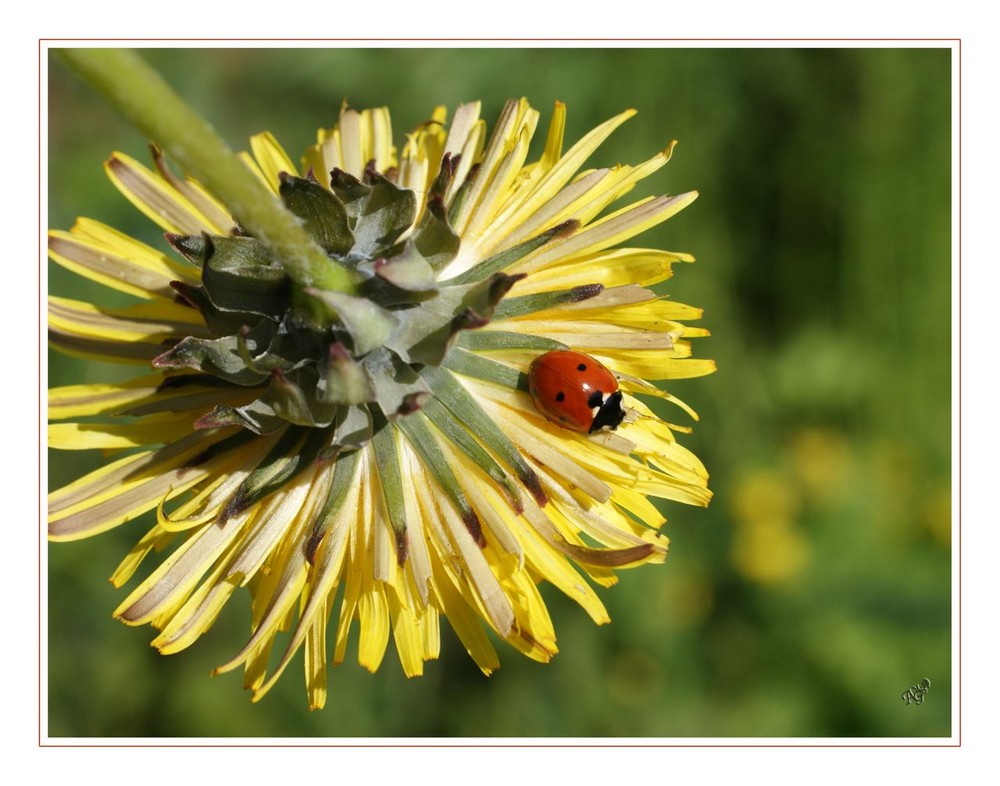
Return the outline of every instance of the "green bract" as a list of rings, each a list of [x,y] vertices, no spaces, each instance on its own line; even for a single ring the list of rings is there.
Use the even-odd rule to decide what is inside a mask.
[[[331,171],[329,191],[310,174],[305,178],[282,174],[279,194],[286,207],[295,214],[333,264],[351,272],[359,295],[308,287],[300,290],[262,244],[236,226],[230,235],[167,235],[174,248],[201,269],[201,285],[173,284],[179,295],[201,312],[214,338],[187,337],[152,362],[160,369],[185,368],[257,391],[257,398],[241,407],[218,406],[198,421],[200,428],[239,425],[258,434],[274,433],[290,424],[329,430],[332,436],[323,449],[333,453],[359,447],[371,440],[374,426],[418,410],[430,394],[421,370],[441,364],[460,331],[488,324],[498,304],[520,277],[499,272],[438,282],[435,274],[453,260],[461,245],[443,208],[442,196],[453,168],[448,160],[429,195],[427,208],[411,232],[417,211],[416,197],[369,166],[362,181],[338,169]],[[504,267],[572,227],[561,226],[506,252],[496,266]],[[183,378],[190,383],[205,383],[198,375]],[[589,296],[591,291],[567,293],[567,297]]]

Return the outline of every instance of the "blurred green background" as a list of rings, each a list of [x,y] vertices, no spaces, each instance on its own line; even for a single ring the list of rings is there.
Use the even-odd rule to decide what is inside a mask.
[[[539,665],[498,643],[503,668],[487,680],[444,624],[442,654],[419,679],[405,680],[392,649],[374,677],[349,660],[331,673],[328,708],[307,713],[300,668],[292,667],[264,702],[252,706],[237,673],[210,679],[207,673],[237,650],[247,635],[247,596],[237,596],[210,633],[182,655],[163,658],[147,645],[154,631],[122,627],[109,616],[123,596],[106,579],[146,526],[136,522],[92,540],[49,546],[48,733],[53,736],[593,736],[861,736],[939,736],[951,734],[951,52],[947,49],[568,49],[148,50],[144,53],[235,147],[260,130],[271,129],[293,155],[314,141],[315,127],[332,125],[342,104],[391,107],[396,138],[428,117],[433,106],[481,99],[490,126],[505,98],[526,95],[546,121],[556,98],[568,103],[567,143],[629,105],[640,110],[588,163],[593,166],[645,160],[672,139],[681,141],[670,164],[629,196],[699,189],[695,205],[632,244],[692,252],[699,262],[678,268],[665,289],[676,299],[703,307],[713,337],[695,341],[695,354],[718,360],[718,374],[670,386],[702,416],[686,441],[709,467],[715,499],[707,510],[667,506],[671,554],[666,564],[623,573],[618,587],[600,591],[614,622],[596,628],[580,609],[545,587],[562,650],[550,665]],[[68,229],[76,215],[92,216],[165,249],[161,234],[106,181],[100,163],[116,148],[147,161],[146,142],[53,57],[49,85],[49,224]],[[131,372],[50,355],[51,385],[124,378]],[[99,456],[49,454],[51,486],[61,485],[100,461]],[[51,266],[50,291],[82,299],[105,291]],[[926,676],[933,684],[922,706],[904,705],[900,693]]]

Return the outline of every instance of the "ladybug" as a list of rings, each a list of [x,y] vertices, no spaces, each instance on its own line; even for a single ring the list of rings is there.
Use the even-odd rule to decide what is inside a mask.
[[[626,417],[617,380],[603,364],[586,354],[568,350],[556,350],[541,355],[532,362],[529,371],[529,391],[536,407],[548,420],[570,430],[585,433],[616,429]]]

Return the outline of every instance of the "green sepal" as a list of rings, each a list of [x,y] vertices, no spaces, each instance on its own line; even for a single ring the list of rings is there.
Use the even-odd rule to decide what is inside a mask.
[[[262,316],[278,319],[287,310],[290,294],[290,281],[282,267],[256,239],[248,237],[203,236],[186,236],[166,235],[172,246],[189,259],[200,265],[202,270],[202,284],[212,304],[221,311]]]
[[[387,343],[404,361],[435,366],[442,364],[459,331],[481,327],[489,322],[497,306],[519,277],[498,273],[481,283],[441,289],[436,297],[408,310],[398,312],[399,324]]]
[[[425,403],[424,412],[428,419],[458,448],[483,470],[504,492],[513,510],[517,513],[523,512],[523,504],[520,489],[508,474],[450,411],[435,398],[432,398]]]
[[[449,151],[443,155],[440,167],[438,173],[427,192],[427,201],[438,199],[443,200],[452,180],[461,156],[457,155],[453,157]]]
[[[455,372],[515,390],[528,391],[527,376],[516,369],[506,365],[477,355],[460,348],[455,347],[447,358],[443,366]]]
[[[249,368],[262,373],[269,374],[276,368],[286,372],[311,364],[315,366],[317,358],[322,356],[329,341],[322,333],[300,325],[296,325],[294,321],[286,318],[277,328],[266,349],[254,355],[245,338],[253,332],[243,327],[237,334],[239,351],[244,361]]]
[[[404,565],[408,553],[407,521],[403,497],[403,485],[396,440],[396,428],[383,417],[376,417],[372,441],[381,488],[394,536],[398,563]]]
[[[489,275],[506,269],[524,257],[551,241],[564,238],[574,233],[579,227],[579,221],[575,219],[570,219],[551,229],[510,248],[496,254],[484,260],[471,269],[448,281],[449,284],[463,284],[482,280]]]
[[[329,346],[327,356],[318,366],[319,378],[317,385],[317,397],[320,402],[328,402],[340,404],[360,404],[374,399],[374,391],[371,381],[362,366],[351,358],[343,344],[338,341]]]
[[[365,176],[370,182],[370,190],[352,228],[355,241],[348,258],[356,263],[379,256],[393,245],[403,232],[410,228],[416,213],[416,198],[412,191],[402,189],[369,168]]]
[[[418,228],[414,234],[414,245],[435,271],[441,270],[456,257],[461,245],[461,240],[449,223],[442,196],[437,195],[428,197],[426,210]]]
[[[433,267],[417,248],[412,241],[405,241],[399,253],[387,258],[378,258],[370,264],[371,271],[374,275],[397,288],[405,291],[410,303],[413,299],[413,293],[430,293],[438,289]],[[365,265],[360,265],[358,269],[364,271]]]
[[[404,415],[413,411],[415,403],[419,404],[420,394],[429,392],[427,386],[422,377],[409,365],[398,358],[395,354],[384,347],[380,347],[369,354],[362,363],[374,389],[374,400],[387,418],[397,414]]]
[[[336,425],[331,442],[333,446],[341,450],[356,450],[366,444],[372,438],[373,430],[372,415],[367,406],[352,405],[345,407],[339,407]]]
[[[185,259],[197,267],[202,269],[206,259],[209,246],[208,235],[204,233],[197,235],[184,235],[168,232],[163,235],[169,245],[173,248]]]
[[[481,331],[465,331],[457,339],[456,346],[473,351],[495,351],[515,349],[523,349],[549,351],[568,348],[566,344],[549,338],[522,333],[489,329]]]
[[[275,433],[288,426],[290,422],[277,415],[270,403],[266,402],[262,397],[244,406],[234,407],[223,405],[218,406],[196,420],[194,424],[196,428],[213,428],[222,426],[237,425],[249,432],[260,435],[266,435]]]
[[[234,334],[237,341],[237,350],[246,368],[257,373],[269,375],[276,369],[289,369],[292,364],[280,356],[267,350],[256,356],[252,354],[247,338],[250,333],[250,327],[244,326]]]
[[[438,286],[432,270],[412,244],[410,239],[394,248],[392,256],[362,263],[358,269],[365,277],[358,285],[358,294],[386,308],[402,307],[398,310],[404,311],[437,296]]]
[[[339,292],[308,288],[303,292],[316,298],[335,311],[338,317],[351,338],[354,357],[361,357],[386,343],[396,324],[396,317],[393,313],[366,299]]]
[[[522,274],[510,275],[502,273],[495,273],[486,280],[472,285],[465,289],[466,293],[462,298],[461,303],[462,307],[471,309],[485,318],[492,318],[497,307],[515,283],[526,277]],[[464,289],[461,287],[448,287],[447,292],[456,289]]]
[[[240,350],[241,341],[252,349],[270,342],[274,329],[274,325],[265,320],[245,335],[233,335],[211,340],[189,337],[182,340],[172,348],[153,359],[151,364],[156,368],[164,369],[191,368],[242,386],[259,385],[267,379],[268,375],[247,367]]]
[[[201,428],[223,425],[238,425],[260,434],[272,433],[288,423],[313,428],[326,428],[332,426],[341,414],[343,402],[323,399],[318,367],[313,364],[285,372],[275,367],[270,374],[270,384],[260,397],[241,407],[218,406],[196,423]]]
[[[461,485],[455,476],[426,420],[419,414],[413,417],[401,419],[396,424],[417,452],[425,466],[454,505],[469,532],[480,547],[485,547],[486,543],[478,516],[472,508]]]
[[[227,312],[220,309],[212,302],[203,286],[191,284],[179,281],[171,281],[170,285],[179,296],[183,300],[200,312],[209,330],[217,336],[233,334],[240,330],[244,325],[258,322],[261,317],[238,312]]]
[[[494,318],[499,320],[523,316],[528,314],[547,310],[568,303],[574,303],[583,301],[599,295],[605,289],[602,284],[594,283],[563,290],[539,293],[506,299],[496,310]]]
[[[220,405],[195,420],[193,424],[195,429],[206,429],[233,426],[247,427],[248,431],[255,434],[270,433],[279,430],[276,428],[267,432],[248,427],[244,419],[235,407]],[[287,425],[282,422],[282,426]]]
[[[279,194],[286,207],[294,214],[303,220],[305,228],[325,251],[340,256],[346,255],[354,245],[355,241],[350,227],[347,210],[344,205],[333,193],[317,183],[282,172],[280,179]]]
[[[460,212],[469,192],[477,177],[481,167],[480,163],[476,163],[470,169],[464,181],[455,194],[449,206],[447,215],[449,224],[453,225]]]
[[[330,189],[344,207],[353,226],[363,211],[365,203],[370,193],[370,188],[352,175],[338,168],[334,168],[330,173]]]
[[[455,419],[496,455],[514,472],[540,505],[546,504],[547,498],[537,474],[527,463],[517,448],[489,415],[482,408],[471,393],[460,383],[450,371],[442,368],[427,368],[423,373],[437,400],[452,413]],[[474,356],[459,350],[456,354]],[[492,361],[484,361],[496,365]]]
[[[323,402],[318,399],[318,375],[314,366],[297,370],[286,376],[279,368],[272,371],[272,382],[261,401],[269,405],[277,416],[291,423],[314,428],[326,427],[332,425],[337,415],[338,407],[336,403]]]
[[[220,521],[223,522],[252,506],[283,486],[304,469],[313,461],[328,438],[328,434],[323,430],[289,427],[256,469],[247,477],[227,503],[220,516]]]
[[[326,498],[313,526],[312,532],[304,547],[307,562],[313,564],[316,553],[325,535],[329,530],[333,517],[340,509],[354,483],[358,465],[359,452],[352,452],[339,455],[335,460],[332,479]]]

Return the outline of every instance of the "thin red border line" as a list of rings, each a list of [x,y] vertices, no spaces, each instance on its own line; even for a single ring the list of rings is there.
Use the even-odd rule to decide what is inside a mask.
[[[479,742],[430,744],[412,743],[373,743],[369,744],[333,743],[294,743],[282,744],[265,742],[257,743],[180,743],[174,744],[152,743],[108,743],[88,744],[76,743],[39,745],[43,748],[81,748],[85,749],[102,748],[158,748],[162,749],[193,748],[220,749],[243,748],[258,749],[262,748],[339,749],[483,749],[524,749],[528,748],[549,749],[609,748],[620,749],[705,748],[780,748],[793,749],[816,748],[846,749],[911,748],[942,749],[962,747],[954,744],[942,745],[919,744],[859,744],[808,743],[804,744],[782,743],[771,744],[737,743],[710,744],[706,743],[612,743],[604,744],[580,743],[576,744],[564,743],[483,743]]]
[[[106,39],[40,39],[38,67],[38,136],[39,144],[38,177],[41,185],[41,122],[42,106],[41,63],[43,42],[65,40],[149,40],[164,41],[187,40],[201,41],[220,40],[294,40],[313,41],[324,40],[375,41],[418,40],[422,41],[489,40],[566,41],[587,40],[649,41],[692,40],[703,41],[720,40],[761,41],[780,40],[830,41],[839,40],[868,41],[874,40],[911,41],[952,41],[958,43],[959,63],[958,122],[959,137],[958,142],[958,308],[961,315],[962,249],[962,55],[962,38],[860,39],[586,39],[303,39],[227,39],[216,38],[196,39],[163,38],[137,39],[112,38]],[[211,747],[329,747],[333,748],[378,747],[392,748],[461,747],[519,748],[528,747],[574,748],[580,745],[541,745],[535,746],[492,744],[488,745],[475,744],[463,745],[454,744],[427,746],[418,744],[328,745],[272,745],[220,744],[166,745],[144,744],[53,745],[42,743],[41,711],[41,540],[37,543],[39,576],[38,595],[39,607],[38,647],[39,747]],[[958,592],[959,617],[958,626],[958,685],[958,744],[933,745],[907,744],[891,745],[777,744],[773,745],[733,744],[611,744],[600,747],[639,748],[680,747],[764,747],[783,748],[815,747],[824,748],[930,747],[935,748],[962,747],[962,600],[961,581],[959,577]],[[959,485],[958,506],[958,569],[961,578],[961,445],[961,391],[962,331],[959,319],[958,400]],[[38,204],[38,253],[41,260],[41,189],[39,189]],[[38,463],[39,521],[41,517],[41,446],[39,442]],[[41,389],[41,341],[38,337],[38,382]],[[39,304],[41,295],[41,265],[38,274]],[[39,396],[38,413],[41,422],[41,400]],[[39,325],[42,316],[39,309]]]
[[[41,125],[42,104],[41,63],[43,42],[61,40],[153,40],[162,41],[185,40],[248,40],[252,41],[275,40],[348,40],[352,41],[397,40],[472,40],[526,40],[530,41],[547,40],[617,40],[621,41],[718,40],[764,41],[779,40],[831,41],[836,40],[954,41],[958,43],[959,64],[958,117],[958,310],[961,315],[962,249],[962,48],[962,39],[917,38],[907,39],[619,39],[356,39],[174,39],[170,38],[154,39],[40,39],[38,59],[38,136],[39,144],[38,179],[41,184]],[[296,747],[384,747],[389,748],[460,747],[482,747],[511,748],[534,747],[574,748],[580,745],[543,745],[533,746],[496,744],[444,745],[427,746],[418,744],[328,745],[227,745],[217,744],[176,746],[143,744],[132,746],[108,744],[104,745],[47,745],[42,743],[41,716],[41,544],[40,539],[37,545],[39,579],[38,594],[39,606],[38,649],[39,747]],[[959,618],[958,625],[958,685],[958,744],[939,745],[885,745],[781,744],[769,745],[735,744],[710,745],[706,744],[682,744],[619,745],[611,744],[602,747],[638,748],[677,747],[844,747],[872,748],[879,747],[962,747],[962,592],[959,578],[958,591]],[[959,353],[958,364],[958,429],[959,458],[958,475],[959,484],[958,507],[958,569],[961,578],[961,487],[961,449],[962,445],[961,422],[961,402],[962,328],[959,319],[958,332]],[[38,483],[39,519],[41,519],[41,446],[39,442],[38,459]],[[41,260],[41,189],[39,189],[38,204],[38,255]],[[38,382],[41,389],[41,341],[38,337]],[[41,265],[38,271],[39,304],[41,295]],[[38,415],[41,422],[41,400],[39,396]],[[39,306],[38,320],[40,325],[41,315]]]
[[[958,530],[957,537],[958,559],[958,687],[958,748],[962,745],[962,585],[961,579],[962,553],[962,477],[961,473],[962,461],[962,336],[961,306],[962,302],[962,40],[958,39],[958,187],[958,368],[958,505]]]
[[[41,243],[42,221],[42,67],[43,46],[40,38],[38,50],[37,88],[38,92],[37,120],[38,146],[38,171],[37,232],[36,236],[38,265],[37,278],[38,293],[36,304],[38,311],[36,329],[38,372],[37,422],[40,430],[42,407],[41,389],[42,377],[42,345],[40,333],[41,320],[42,274],[42,250]],[[38,607],[37,653],[38,729],[40,745],[42,737],[42,547],[41,532],[36,532],[37,565],[39,578],[37,591]],[[42,480],[42,456],[41,433],[39,429],[37,459],[37,490],[38,522],[42,522],[41,484]]]
[[[509,37],[458,38],[452,37],[396,38],[346,37],[323,38],[319,37],[284,38],[255,37],[227,38],[217,37],[193,38],[165,37],[161,38],[149,37],[138,38],[108,37],[70,38],[40,38],[38,42],[61,41],[190,41],[194,42],[211,41],[287,41],[292,42],[301,41],[312,42],[323,41],[340,42],[344,41],[361,42],[398,42],[402,41],[425,42],[471,42],[494,41],[559,42],[660,42],[683,41],[711,42],[722,41],[791,42],[795,41],[806,42],[820,41],[829,42],[847,41],[902,42],[912,41],[925,42],[937,41],[961,43],[961,38],[954,37],[866,38],[826,38],[822,37],[804,38],[703,38],[697,37],[675,38],[639,37],[631,38],[614,38],[592,37],[565,38],[527,37],[523,38]]]
[[[563,39],[543,38],[384,38],[137,38],[38,38],[38,182],[41,187],[42,155],[42,104],[41,64],[44,43],[52,41],[387,41],[757,41],[937,41],[958,43],[958,311],[961,316],[962,294],[962,38],[777,38],[773,39],[739,38],[567,38]],[[961,578],[962,556],[962,476],[961,471],[962,427],[962,324],[959,318],[958,327],[958,557],[958,724],[957,742],[939,745],[921,744],[883,744],[879,745],[806,743],[800,745],[788,743],[766,744],[734,743],[710,744],[660,743],[599,745],[603,748],[925,748],[962,748],[962,591]],[[335,744],[184,744],[173,745],[142,743],[133,745],[108,743],[89,745],[43,743],[42,738],[41,694],[42,690],[41,659],[42,634],[41,627],[41,539],[37,544],[38,577],[38,747],[81,748],[173,748],[180,747],[203,748],[425,748],[526,748],[575,748],[588,746],[564,744],[523,745],[515,744],[484,744],[480,743],[431,745],[374,743],[369,745]],[[38,304],[41,298],[41,188],[38,190]],[[38,514],[41,521],[41,443],[39,434],[38,455]],[[41,391],[41,339],[38,335],[38,387]],[[41,422],[41,396],[38,398],[38,422]],[[37,318],[41,324],[40,304]]]

